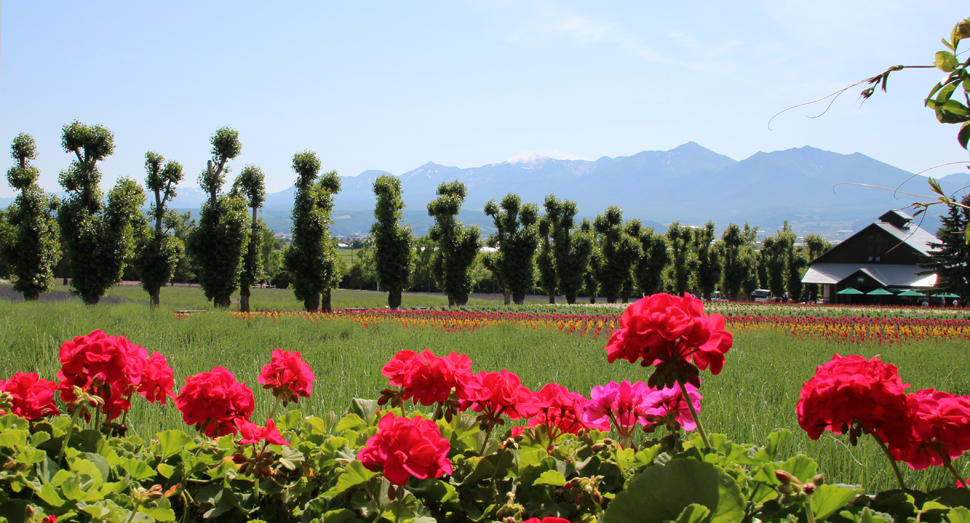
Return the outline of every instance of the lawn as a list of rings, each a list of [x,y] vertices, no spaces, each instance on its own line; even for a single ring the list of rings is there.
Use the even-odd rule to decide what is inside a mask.
[[[272,406],[270,395],[258,389],[256,377],[274,348],[300,351],[318,377],[312,397],[295,406],[308,415],[344,410],[352,397],[376,398],[388,382],[380,373],[382,365],[401,349],[465,353],[473,360],[473,371],[508,369],[520,376],[524,384],[535,390],[552,381],[588,396],[591,387],[613,380],[645,380],[647,370],[625,362],[607,363],[604,350],[605,336],[566,334],[557,330],[505,323],[470,331],[446,332],[441,329],[406,327],[391,321],[366,327],[338,318],[311,322],[297,315],[243,320],[222,312],[206,312],[179,319],[166,307],[151,312],[141,301],[87,307],[75,300],[29,303],[0,300],[0,378],[18,371],[35,371],[52,380],[58,370],[57,349],[64,340],[100,328],[109,334],[122,335],[150,350],[164,353],[175,370],[177,388],[186,376],[224,365],[255,390],[257,400],[256,421],[267,416]],[[898,365],[903,381],[912,384],[911,391],[932,386],[958,394],[970,394],[970,377],[958,363],[966,360],[968,345],[965,341],[886,345],[868,344],[838,344],[810,339],[793,339],[782,331],[739,331],[722,373],[715,377],[704,372],[702,417],[711,432],[724,433],[738,442],[763,443],[768,433],[777,428],[789,429],[796,435],[790,453],[804,452],[818,459],[829,481],[863,484],[869,492],[894,486],[889,468],[874,443],[865,437],[858,447],[850,447],[846,437],[828,434],[813,442],[798,427],[794,411],[801,385],[836,352],[870,357],[881,353],[884,361]],[[172,404],[160,408],[136,397],[131,415],[135,430],[144,437],[162,429],[182,427],[180,416]],[[917,472],[905,469],[908,481],[919,489],[953,483],[939,470]],[[965,458],[957,466],[966,474]],[[172,303],[180,289],[172,289]]]

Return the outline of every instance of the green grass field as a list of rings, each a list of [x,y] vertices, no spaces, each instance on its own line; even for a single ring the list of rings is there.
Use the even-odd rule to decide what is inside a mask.
[[[57,349],[63,341],[99,328],[110,334],[122,335],[150,350],[164,353],[175,370],[177,387],[191,374],[210,370],[215,366],[225,366],[256,391],[257,409],[254,420],[267,416],[272,406],[270,394],[258,389],[256,378],[274,348],[300,351],[317,376],[313,396],[296,406],[307,415],[344,410],[352,397],[375,398],[387,384],[379,369],[400,349],[431,350],[438,354],[454,351],[470,355],[474,371],[507,369],[519,375],[524,384],[535,390],[552,380],[587,396],[592,386],[614,380],[646,380],[646,369],[623,362],[608,365],[603,349],[606,339],[507,325],[453,333],[386,323],[364,328],[347,321],[308,322],[297,316],[244,321],[221,312],[200,313],[178,320],[168,307],[151,312],[142,302],[85,306],[75,300],[27,303],[0,300],[0,379],[19,371],[35,371],[52,380],[58,369]],[[911,391],[930,386],[959,394],[970,394],[970,377],[960,362],[966,361],[968,348],[965,342],[928,343],[895,346],[837,345],[807,340],[793,340],[781,333],[739,333],[720,376],[704,374],[702,415],[710,432],[725,433],[735,441],[763,444],[769,431],[783,427],[796,434],[789,453],[804,452],[818,459],[829,481],[864,485],[870,492],[894,486],[889,468],[874,443],[866,439],[857,447],[850,447],[846,437],[827,434],[813,443],[798,427],[794,411],[802,383],[836,352],[871,357],[881,352],[884,361],[898,365],[904,382],[912,384]],[[135,397],[131,417],[135,430],[144,437],[162,429],[184,427],[174,405],[156,406]],[[924,488],[953,484],[940,470],[918,472],[903,468],[910,485]],[[179,289],[174,289],[167,303],[174,304]],[[966,475],[966,458],[957,464]]]

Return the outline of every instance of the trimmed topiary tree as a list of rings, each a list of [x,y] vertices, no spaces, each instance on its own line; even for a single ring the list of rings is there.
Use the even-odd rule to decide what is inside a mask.
[[[402,300],[402,292],[409,286],[414,267],[412,260],[413,253],[412,246],[413,240],[411,228],[401,224],[402,215],[401,211],[405,205],[401,197],[402,193],[400,178],[384,175],[375,180],[373,187],[377,200],[374,214],[377,221],[371,226],[371,232],[374,237],[374,260],[379,286],[388,292],[388,306],[393,310],[400,308]]]
[[[260,230],[258,216],[258,209],[262,207],[266,196],[264,183],[265,175],[261,169],[253,165],[246,165],[235,181],[232,194],[241,196],[246,200],[252,216],[250,237],[243,261],[243,268],[240,278],[240,312],[250,312],[251,287],[260,281],[263,271],[264,261],[262,255],[262,237]]]
[[[523,204],[517,195],[508,193],[498,205],[491,199],[484,208],[484,213],[492,218],[498,232],[494,236],[494,242],[498,248],[494,262],[511,294],[513,303],[522,306],[527,291],[535,287],[535,265],[536,249],[539,243],[538,218],[538,206],[531,203]]]
[[[20,133],[12,142],[11,155],[17,163],[7,171],[8,184],[19,192],[14,202],[7,210],[6,217],[8,238],[3,241],[0,254],[14,279],[13,290],[23,293],[25,301],[36,301],[40,294],[50,291],[54,281],[53,270],[60,258],[59,228],[56,219],[57,199],[46,195],[36,184],[40,171],[29,162],[37,157],[35,140],[29,135]]]
[[[435,218],[435,224],[429,229],[429,236],[437,245],[434,262],[435,269],[440,286],[449,299],[449,306],[462,306],[466,303],[472,286],[470,269],[479,250],[480,230],[475,226],[466,228],[456,219],[466,195],[466,189],[463,183],[455,181],[441,183],[437,189],[437,198],[428,204],[428,215]]]
[[[663,291],[663,278],[665,269],[671,260],[666,239],[663,235],[656,233],[652,227],[643,227],[639,220],[632,220],[628,228],[635,239],[640,244],[642,255],[638,260],[633,269],[638,291],[647,296]]]
[[[292,212],[292,242],[285,256],[285,264],[292,278],[295,296],[304,303],[306,311],[331,310],[330,292],[339,282],[340,274],[335,245],[330,236],[331,212],[333,208],[333,197],[340,189],[340,181],[336,172],[332,171],[325,174],[317,181],[321,165],[320,161],[312,151],[305,151],[294,155],[292,166],[298,177],[296,184],[297,191]]]
[[[577,293],[583,289],[585,276],[589,271],[589,261],[594,248],[594,236],[589,230],[575,229],[576,204],[569,200],[559,200],[553,195],[548,195],[544,203],[545,217],[551,225],[551,235],[558,291],[564,295],[568,304],[575,304]]]
[[[596,232],[601,238],[602,257],[596,274],[600,292],[606,297],[608,303],[615,303],[626,285],[632,287],[628,282],[633,279],[632,269],[641,255],[640,246],[627,232],[622,219],[622,210],[616,206],[611,206],[606,209],[605,213],[596,217],[593,225]]]
[[[199,264],[197,277],[207,299],[212,300],[216,307],[227,308],[231,305],[231,294],[238,289],[243,268],[243,256],[247,249],[250,237],[246,200],[240,195],[220,193],[228,171],[227,162],[240,154],[241,148],[237,131],[228,126],[217,130],[210,139],[212,159],[207,162],[207,166],[198,179],[200,186],[210,196],[202,207],[198,227],[190,237],[190,249]]]
[[[184,254],[183,242],[169,234],[163,225],[166,212],[165,205],[176,196],[176,186],[183,178],[182,166],[173,160],[166,163],[161,155],[151,151],[146,153],[146,187],[155,195],[148,215],[154,222],[154,227],[146,231],[140,239],[136,255],[132,263],[138,272],[142,287],[150,296],[150,307],[157,307],[160,302],[160,288],[171,280],[176,267]]]
[[[62,144],[65,151],[75,154],[76,158],[67,170],[61,172],[59,179],[61,185],[69,194],[59,209],[58,218],[65,252],[69,262],[71,275],[71,293],[80,297],[88,305],[96,304],[109,288],[119,282],[134,250],[134,234],[136,229],[144,226],[144,215],[138,210],[144,203],[144,190],[130,178],[120,178],[107,197],[107,204],[103,202],[99,185],[101,176],[97,163],[114,153],[113,133],[101,126],[88,126],[75,121],[63,127]]]

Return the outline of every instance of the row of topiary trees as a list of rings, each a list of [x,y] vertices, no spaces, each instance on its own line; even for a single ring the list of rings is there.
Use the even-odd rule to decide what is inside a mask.
[[[483,240],[477,227],[465,227],[457,218],[466,195],[465,185],[457,181],[441,184],[427,212],[436,219],[428,234],[431,252],[416,252],[412,230],[402,224],[401,180],[384,175],[373,182],[376,198],[373,260],[379,288],[389,293],[389,307],[400,307],[402,292],[410,286],[417,259],[426,259],[436,284],[454,305],[464,305],[472,288],[471,268],[483,246],[488,248],[481,260],[509,302],[520,304],[537,285],[553,300],[558,293],[574,304],[578,295],[601,296],[610,302],[663,291],[709,295],[719,288],[730,298],[767,286],[778,295],[788,291],[795,300],[801,295],[800,277],[808,260],[826,247],[820,237],[807,237],[807,247],[795,247],[795,236],[787,225],[755,250],[757,228],[731,224],[718,241],[711,221],[700,229],[673,223],[662,236],[636,219],[624,222],[621,209],[611,206],[594,220],[576,220],[577,204],[548,195],[541,210],[513,194],[487,204],[484,210],[493,220],[496,232]],[[183,177],[183,166],[154,152],[146,153],[146,187],[152,197],[148,214],[142,212],[146,192],[133,179],[121,178],[105,199],[101,193],[99,162],[114,152],[113,134],[102,127],[73,122],[63,127],[62,146],[77,157],[59,178],[68,195],[63,202],[44,194],[36,183],[39,171],[29,163],[38,154],[32,137],[23,134],[16,137],[10,150],[18,163],[7,172],[9,184],[20,192],[7,213],[9,228],[1,255],[13,268],[14,288],[30,301],[52,288],[54,267],[63,248],[72,275],[71,292],[90,305],[97,302],[132,263],[153,306],[158,306],[160,290],[188,251],[193,256],[200,286],[217,307],[229,307],[231,294],[240,289],[240,310],[249,311],[250,288],[258,282],[265,263],[258,212],[265,200],[264,171],[253,165],[244,166],[228,192],[223,190],[231,161],[242,152],[237,130],[224,126],[210,138],[212,156],[197,180],[207,195],[198,225],[183,241],[172,233],[181,217],[166,209]],[[330,235],[331,213],[341,182],[335,171],[320,174],[321,162],[311,150],[294,155],[292,166],[297,175],[291,243],[283,259],[296,294],[307,310],[331,309],[330,294],[342,278],[335,244]]]

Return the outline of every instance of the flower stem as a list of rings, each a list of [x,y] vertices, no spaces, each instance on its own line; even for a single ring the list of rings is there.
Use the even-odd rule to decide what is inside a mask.
[[[906,490],[907,488],[900,470],[896,461],[883,441],[874,433],[871,434],[883,452],[888,458],[901,489]]]
[[[268,419],[273,419],[276,412],[281,403],[280,397],[278,395],[275,402]]]
[[[806,518],[808,523],[816,523],[814,512],[811,505],[811,501],[810,500],[805,503]]]
[[[697,412],[694,407],[687,390],[683,381],[677,380],[684,400],[687,404],[693,419],[696,425],[696,428],[701,437],[703,442],[708,449],[712,448],[706,432],[704,428]],[[811,522],[814,523],[814,517]]]
[[[937,448],[937,452],[940,456],[945,466],[957,480],[959,485],[962,485],[963,489],[968,487],[966,481],[961,477],[959,473],[954,466],[949,456],[942,452]]]
[[[57,458],[56,462],[60,463],[62,459],[65,456],[67,447],[76,422],[79,415],[82,410],[75,405],[75,410],[71,417],[71,423],[60,451]]]

